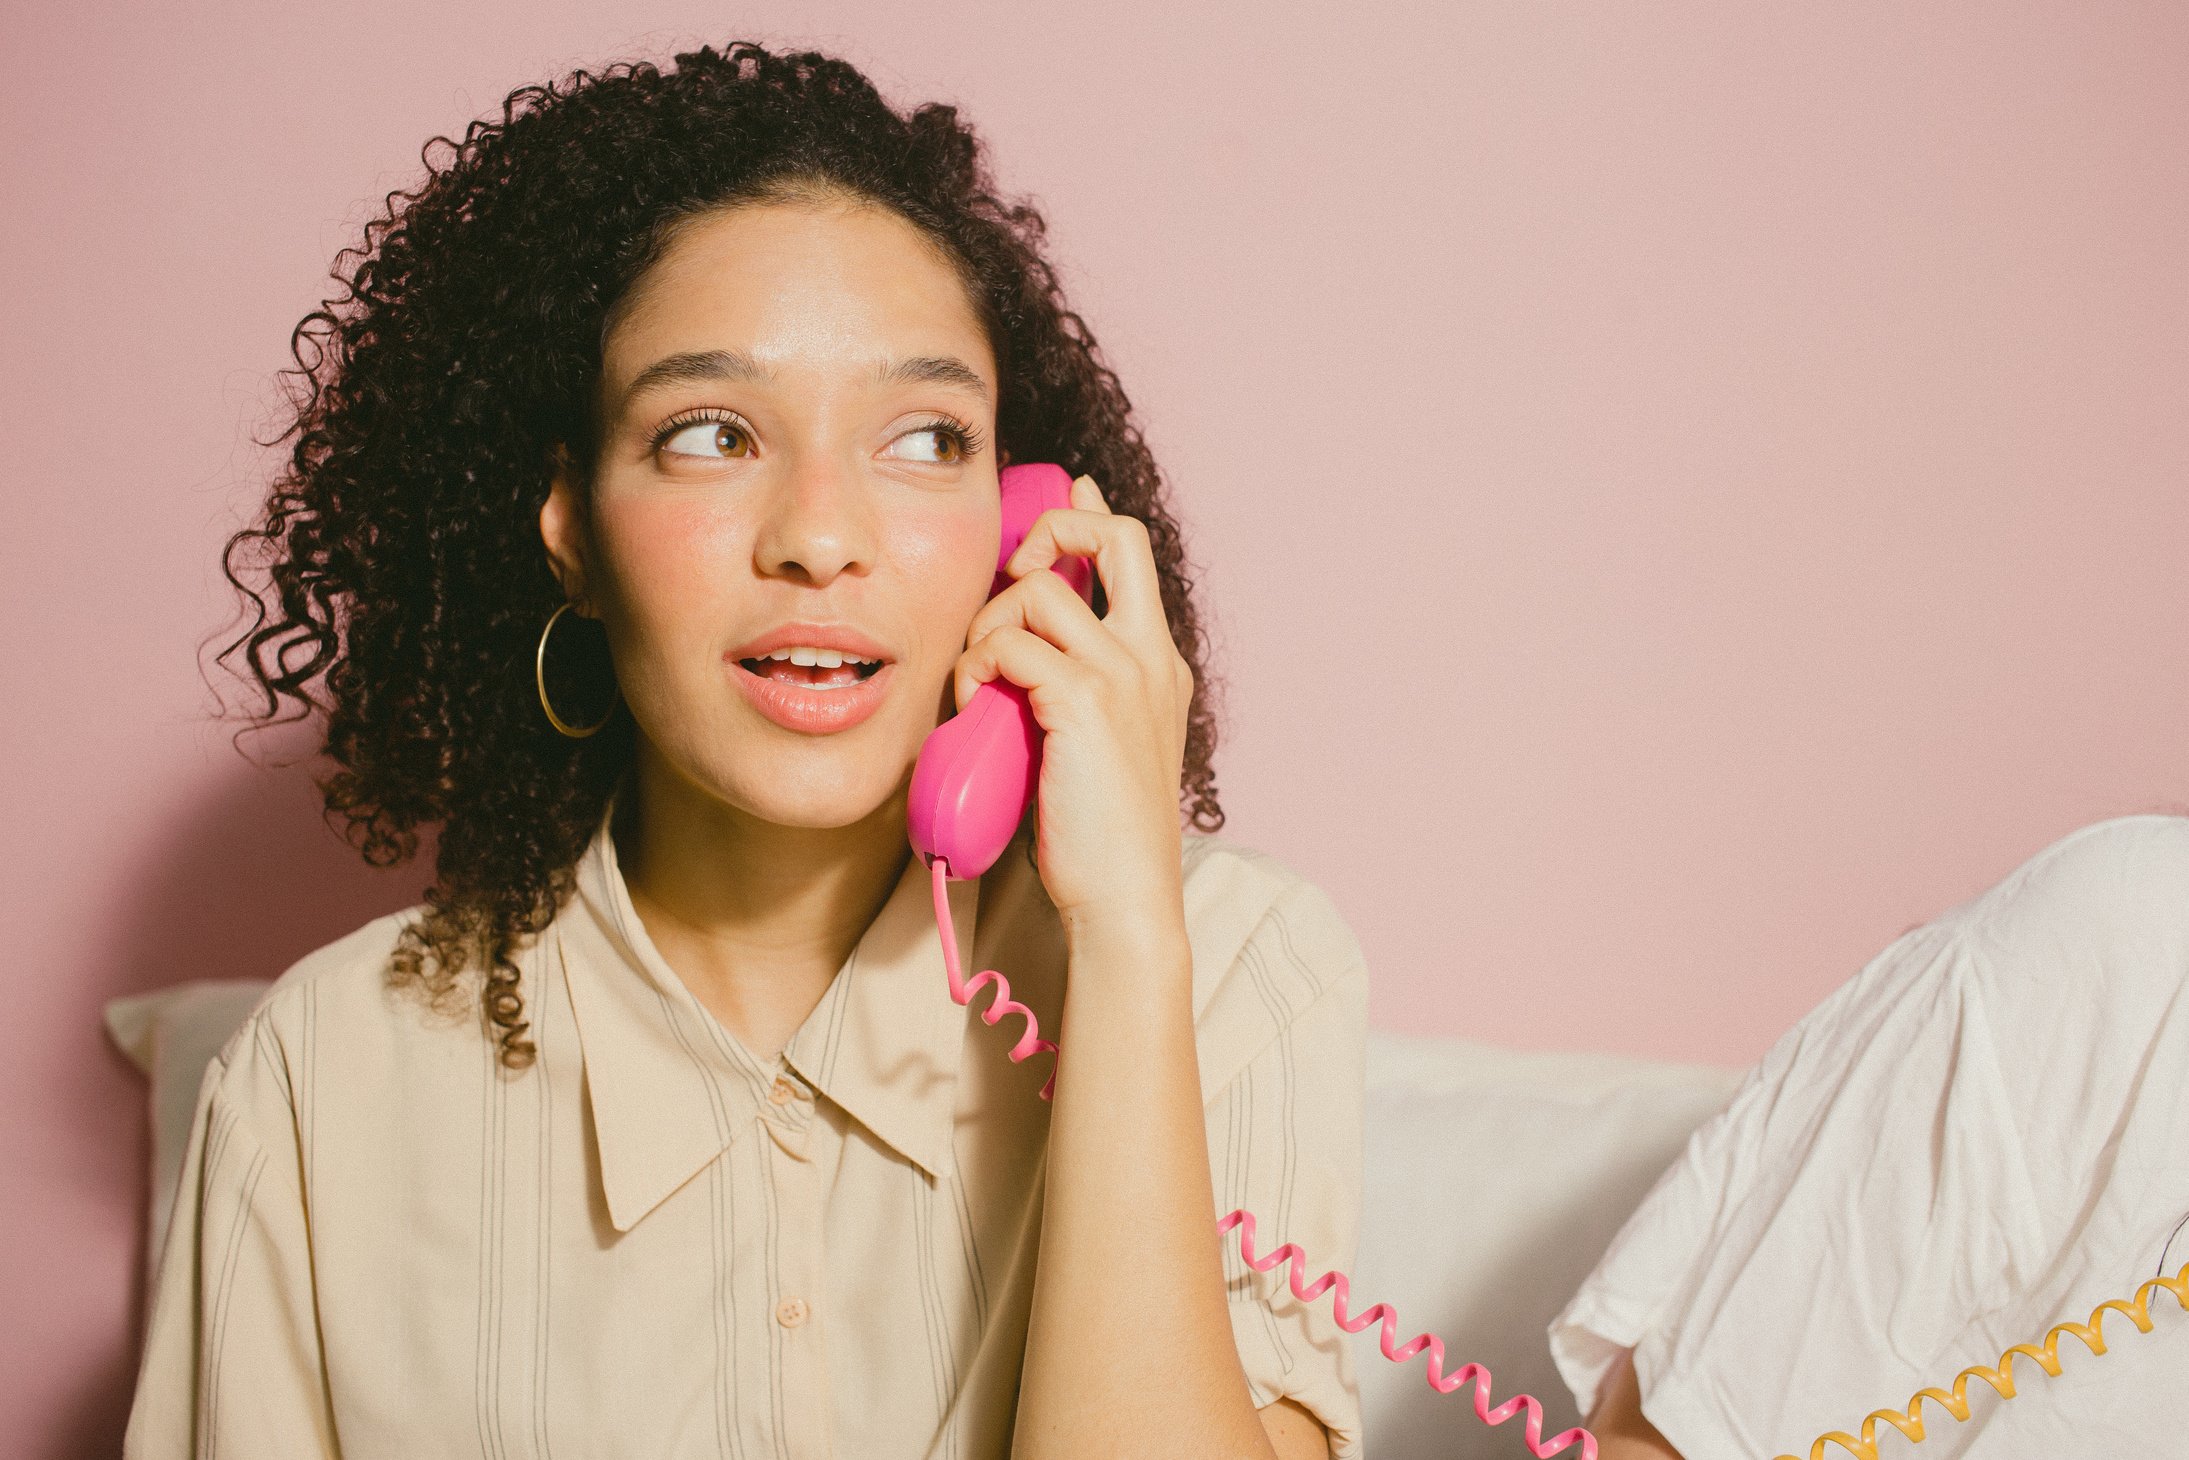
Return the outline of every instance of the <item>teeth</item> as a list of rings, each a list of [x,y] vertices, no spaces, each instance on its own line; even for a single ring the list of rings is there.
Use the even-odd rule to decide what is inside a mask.
[[[778,649],[759,657],[779,662],[787,661],[795,665],[809,667],[836,668],[848,663],[858,665],[878,662],[873,659],[841,651],[803,646],[792,646]]]

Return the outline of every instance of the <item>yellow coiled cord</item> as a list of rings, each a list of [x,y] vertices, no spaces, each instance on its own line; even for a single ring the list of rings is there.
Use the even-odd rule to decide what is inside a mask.
[[[2039,1346],[2019,1343],[2005,1352],[1997,1369],[1976,1366],[1966,1369],[1955,1379],[1951,1393],[1931,1386],[1916,1393],[1904,1412],[1891,1409],[1876,1410],[1863,1421],[1860,1438],[1836,1430],[1818,1438],[1810,1447],[1809,1460],[1824,1460],[1827,1445],[1835,1442],[1858,1460],[1878,1460],[1876,1441],[1879,1420],[1892,1425],[1912,1443],[1922,1441],[1926,1431],[1921,1415],[1922,1400],[1931,1399],[1946,1409],[1957,1423],[1966,1421],[1970,1413],[1966,1392],[1971,1378],[1988,1383],[2004,1400],[2016,1396],[2011,1360],[2019,1353],[2036,1361],[2048,1376],[2059,1376],[2061,1366],[2057,1350],[2060,1336],[2068,1333],[2082,1340],[2094,1355],[2107,1352],[2102,1333],[2102,1317],[2108,1309],[2123,1313],[2145,1334],[2153,1328],[2148,1302],[2156,1290],[2170,1291],[2184,1311],[2189,1311],[2189,1264],[2173,1277],[2158,1276],[2143,1283],[2131,1301],[2111,1300],[2093,1310],[2088,1325],[2070,1322],[2055,1326]],[[1774,1460],[1800,1460],[1794,1455],[1780,1455]]]

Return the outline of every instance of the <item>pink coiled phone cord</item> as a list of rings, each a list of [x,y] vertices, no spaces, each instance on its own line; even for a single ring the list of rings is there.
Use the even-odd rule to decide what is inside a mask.
[[[1494,1407],[1489,1404],[1492,1376],[1487,1367],[1469,1362],[1446,1376],[1443,1341],[1425,1333],[1397,1346],[1398,1316],[1388,1304],[1379,1303],[1357,1315],[1351,1314],[1348,1278],[1332,1269],[1310,1283],[1306,1281],[1307,1258],[1298,1245],[1286,1243],[1259,1257],[1255,1249],[1255,1217],[1243,1208],[1228,1213],[1217,1222],[1219,1235],[1238,1228],[1242,1258],[1258,1271],[1266,1272],[1280,1263],[1288,1263],[1288,1284],[1297,1299],[1307,1303],[1334,1288],[1333,1313],[1345,1332],[1357,1333],[1372,1323],[1379,1323],[1379,1346],[1386,1359],[1403,1363],[1424,1350],[1428,1353],[1426,1379],[1435,1390],[1445,1394],[1471,1382],[1474,1407],[1479,1420],[1497,1426],[1524,1412],[1524,1438],[1536,1460],[1546,1460],[1578,1442],[1581,1460],[1596,1460],[1596,1440],[1585,1428],[1573,1427],[1545,1441],[1541,1437],[1543,1414],[1539,1402],[1530,1395],[1518,1395]],[[962,974],[947,892],[948,866],[942,857],[930,860],[934,906],[951,996],[960,1006],[969,1006],[973,995],[992,982],[997,995],[979,1014],[990,1027],[1012,1012],[1025,1017],[1024,1030],[1007,1054],[1016,1063],[1042,1051],[1058,1053],[1058,1045],[1039,1036],[1037,1018],[1029,1008],[1011,997],[1009,981],[996,970],[983,970],[967,981]],[[1054,1067],[1039,1094],[1044,1100],[1054,1097]]]

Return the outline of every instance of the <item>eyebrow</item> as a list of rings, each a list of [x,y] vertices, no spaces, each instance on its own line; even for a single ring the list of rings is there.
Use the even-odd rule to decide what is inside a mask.
[[[962,361],[952,357],[923,356],[909,358],[877,370],[878,383],[927,383],[959,386],[973,391],[986,400],[991,396],[990,388],[980,375]]]
[[[716,350],[674,353],[654,362],[638,372],[623,393],[625,403],[646,392],[675,384],[717,381],[749,381],[767,378],[769,373],[749,356],[738,350]]]
[[[701,382],[742,382],[771,380],[772,372],[742,351],[717,349],[670,354],[640,370],[623,393],[626,403],[644,393],[671,385]],[[970,389],[986,400],[992,394],[986,381],[962,360],[945,356],[919,356],[877,365],[876,383],[929,383]]]

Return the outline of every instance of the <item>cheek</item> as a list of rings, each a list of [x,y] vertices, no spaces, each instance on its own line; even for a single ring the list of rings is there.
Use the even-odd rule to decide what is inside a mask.
[[[993,513],[944,516],[899,525],[895,531],[896,555],[907,581],[920,589],[914,611],[923,628],[923,638],[952,659],[963,647],[965,629],[986,598],[996,570],[999,524]]]
[[[745,527],[729,515],[695,502],[664,499],[619,501],[596,516],[595,531],[618,602],[643,651],[647,641],[712,631],[724,622],[717,599],[727,596],[738,579],[728,568],[749,557]]]

